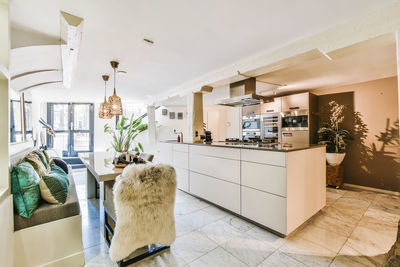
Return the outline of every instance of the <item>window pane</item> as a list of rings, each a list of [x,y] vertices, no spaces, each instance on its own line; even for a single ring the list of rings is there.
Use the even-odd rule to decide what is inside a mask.
[[[32,130],[32,103],[29,103],[25,102],[25,111],[26,123],[26,132],[31,132]]]
[[[68,130],[68,105],[66,104],[54,104],[53,106],[54,110],[53,117],[53,129],[56,130]]]
[[[74,150],[77,151],[89,151],[90,137],[89,133],[74,133]]]
[[[16,133],[21,131],[21,124],[22,120],[20,106],[20,101],[12,101],[14,117],[14,125]]]
[[[58,155],[62,155],[61,151],[67,151],[68,149],[68,140],[69,134],[67,133],[56,133],[56,137],[54,138],[53,139],[53,148],[60,154]]]
[[[11,100],[10,105],[10,143],[19,142],[23,141],[22,140],[22,133],[21,131],[22,127],[22,120],[20,106],[20,101],[16,100]]]
[[[89,125],[90,121],[89,118],[90,114],[89,109],[90,106],[87,104],[75,104],[74,107],[74,130],[89,130]]]

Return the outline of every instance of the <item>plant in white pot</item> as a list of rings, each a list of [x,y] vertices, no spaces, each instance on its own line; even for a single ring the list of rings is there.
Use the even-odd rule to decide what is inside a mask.
[[[319,139],[319,144],[326,145],[326,156],[328,164],[332,166],[337,166],[341,164],[344,159],[347,144],[352,140],[352,136],[348,130],[341,128],[341,125],[344,119],[343,111],[345,110],[345,106],[341,105],[334,101],[329,102],[330,110],[329,123],[325,123],[318,131]]]

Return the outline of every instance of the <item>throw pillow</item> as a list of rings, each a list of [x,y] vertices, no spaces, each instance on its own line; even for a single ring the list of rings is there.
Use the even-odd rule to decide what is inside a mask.
[[[65,173],[68,174],[68,167],[67,163],[63,160],[58,158],[53,158],[52,160],[52,164],[54,164],[64,170]]]
[[[47,169],[49,165],[49,164],[46,159],[45,155],[38,149],[31,152],[35,154],[38,156],[45,167]]]
[[[25,161],[31,164],[36,171],[40,177],[47,173],[48,171],[48,170],[44,165],[37,154],[32,152],[32,153],[29,154],[25,156],[24,161]]]
[[[42,176],[39,183],[40,187],[40,192],[43,200],[49,203],[54,204],[61,204],[65,203],[66,199],[67,199],[68,193],[69,182],[67,174],[59,167],[53,164],[49,173]]]
[[[30,163],[26,162],[23,162],[18,165],[11,168],[11,189],[13,196],[14,207],[19,215],[29,219],[33,213],[39,205],[40,197],[39,183],[40,179],[37,173]]]
[[[50,164],[50,160],[51,161],[49,156],[47,152],[45,152],[47,151],[43,149],[41,150],[45,157],[47,162]]]

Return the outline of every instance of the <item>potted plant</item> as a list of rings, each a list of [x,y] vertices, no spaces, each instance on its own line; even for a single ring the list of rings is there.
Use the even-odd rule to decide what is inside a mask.
[[[337,166],[341,164],[346,154],[346,145],[353,139],[349,131],[340,127],[340,126],[344,119],[343,111],[345,110],[345,106],[341,105],[334,101],[329,102],[330,110],[329,122],[324,124],[318,131],[319,139],[319,144],[326,145],[326,156],[328,164],[332,166]]]
[[[148,125],[143,123],[142,122],[142,118],[135,120],[133,118],[133,113],[127,125],[128,120],[126,117],[122,116],[121,120],[117,121],[115,130],[108,124],[104,124],[104,133],[108,133],[108,134],[112,135],[112,148],[119,154],[123,153],[127,153],[129,151],[144,152],[143,147],[141,143],[134,141],[138,134],[148,129]]]

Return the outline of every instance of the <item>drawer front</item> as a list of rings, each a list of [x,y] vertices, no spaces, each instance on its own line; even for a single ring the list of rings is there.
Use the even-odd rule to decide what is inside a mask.
[[[188,169],[188,153],[186,152],[173,151],[173,165],[176,167],[182,168],[184,169]]]
[[[282,167],[275,166],[249,162],[241,162],[241,171],[242,177],[241,184],[249,187],[282,196],[286,197],[286,168]]]
[[[218,158],[211,157],[202,155],[190,154],[189,159],[190,170],[198,173],[210,176],[238,184],[240,184],[240,161],[228,159]]]
[[[286,166],[286,152],[277,152],[261,150],[241,149],[241,157],[242,161],[254,162],[257,163],[273,165],[278,166]]]
[[[190,151],[188,149],[188,145],[186,144],[173,144],[173,150],[176,151],[186,152]]]
[[[241,215],[250,219],[282,234],[286,234],[286,198],[259,191],[242,186],[241,189],[241,210]]]
[[[216,179],[208,176],[192,172],[190,172],[190,193],[191,193],[207,200],[225,208],[238,214],[240,213],[240,186],[235,184]]]
[[[186,169],[180,169],[182,168],[175,167],[176,174],[177,180],[177,188],[187,192],[189,192],[189,171]]]
[[[215,147],[208,146],[204,145],[191,145],[189,148],[190,154],[196,154],[209,156],[223,158],[229,159],[240,160],[240,149],[233,148]]]

